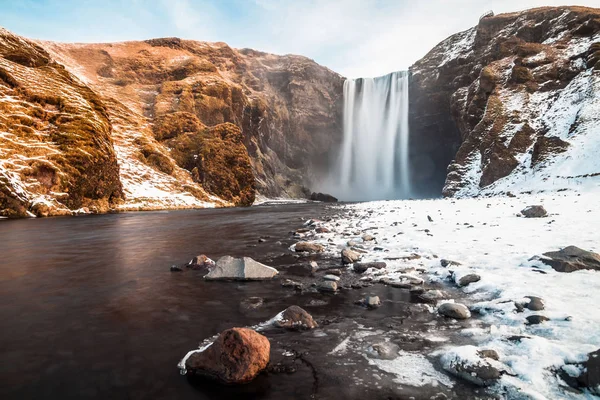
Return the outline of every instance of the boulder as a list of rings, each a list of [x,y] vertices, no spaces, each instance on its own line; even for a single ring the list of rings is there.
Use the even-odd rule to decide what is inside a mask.
[[[313,192],[310,197],[310,200],[314,201],[327,202],[338,202],[338,199],[331,195],[323,193],[319,193]]]
[[[354,250],[348,249],[344,249],[341,253],[342,260],[343,264],[351,264],[361,259],[361,254]]]
[[[317,285],[317,289],[320,291],[329,292],[336,292],[338,289],[337,283],[333,281],[322,281]]]
[[[193,258],[187,265],[187,267],[192,269],[195,270],[208,270],[215,266],[215,262],[204,254],[203,254]]]
[[[215,267],[211,269],[209,273],[203,277],[204,279],[211,280],[263,280],[270,279],[277,275],[278,271],[274,268],[262,264],[248,257],[238,258],[234,258],[230,256],[222,256],[217,262]]]
[[[300,307],[295,305],[289,307],[277,315],[273,320],[273,325],[276,327],[291,330],[307,330],[316,328],[318,325],[310,314]]]
[[[543,315],[539,315],[535,314],[536,315],[531,315],[527,317],[526,316],[527,324],[530,325],[535,325],[540,324],[546,321],[549,321],[549,318]]]
[[[539,205],[533,205],[525,208],[526,209],[521,210],[521,213],[524,217],[529,218],[538,218],[545,217],[548,215],[546,210],[545,210],[543,206]]]
[[[438,311],[441,315],[452,318],[457,319],[467,319],[471,317],[471,314],[469,310],[465,305],[457,303],[444,303],[438,307]]]
[[[298,252],[320,253],[324,251],[324,247],[321,245],[316,243],[306,242],[298,242],[295,246],[295,251]]]
[[[581,386],[589,389],[593,394],[600,395],[600,349],[588,354],[588,360],[583,363],[584,371],[578,378],[578,381]]]
[[[377,296],[367,296],[364,301],[365,306],[372,309],[377,308],[381,305],[381,302],[379,297]]]
[[[480,281],[481,277],[479,275],[475,274],[468,274],[454,280],[461,287],[467,286],[471,283],[477,282]]]
[[[493,384],[500,379],[504,371],[501,364],[497,361],[491,358],[485,358],[480,355],[480,350],[473,346],[463,346],[450,350],[441,357],[442,368],[450,373],[460,378],[479,386],[485,387]]]
[[[384,262],[370,262],[368,263],[354,263],[353,265],[353,269],[355,273],[361,274],[365,272],[370,268],[375,269],[382,269],[386,268],[387,264]]]
[[[543,253],[542,262],[550,266],[558,272],[571,272],[584,269],[595,270],[600,271],[600,254],[584,250],[574,246],[569,246],[561,250],[553,252],[549,252]]]
[[[205,377],[217,380],[222,383],[229,384],[243,384],[251,381],[262,371],[266,368],[270,358],[270,342],[266,337],[250,329],[244,328],[233,328],[222,332],[214,342],[203,350],[193,352],[185,361],[185,367],[188,375]]]
[[[544,310],[545,306],[543,299],[539,297],[533,296],[524,296],[529,299],[529,302],[524,305],[524,307],[530,310],[535,311],[539,311]]]

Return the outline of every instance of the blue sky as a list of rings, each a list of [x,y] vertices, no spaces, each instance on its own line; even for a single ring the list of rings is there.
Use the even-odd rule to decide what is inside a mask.
[[[18,34],[33,38],[69,42],[96,42],[136,40],[158,37],[175,36],[189,39],[226,42],[235,48],[248,47],[280,54],[292,53],[305,55],[347,77],[374,76],[406,68],[426,53],[433,46],[451,34],[475,25],[480,15],[491,9],[497,13],[547,5],[561,5],[566,1],[542,0],[327,0],[72,0],[0,0],[0,25]],[[600,0],[578,1],[580,5],[600,7]]]

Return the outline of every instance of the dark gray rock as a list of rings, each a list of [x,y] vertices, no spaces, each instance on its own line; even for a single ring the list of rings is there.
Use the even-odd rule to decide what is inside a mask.
[[[525,208],[526,209],[521,210],[521,213],[524,217],[529,218],[538,218],[545,217],[548,215],[546,210],[545,210],[543,206],[539,205],[533,205]]]
[[[539,311],[544,310],[545,307],[543,299],[539,297],[533,296],[524,296],[530,300],[530,301],[524,305],[524,307],[530,310],[535,311]]]
[[[558,272],[570,272],[585,269],[600,271],[600,254],[584,250],[574,246],[569,246],[559,251],[543,253],[542,262],[550,266]]]
[[[468,285],[471,283],[477,282],[481,280],[480,276],[476,274],[468,274],[459,278],[456,282],[460,287],[463,287]]]
[[[175,265],[173,265],[170,267],[170,271],[173,272],[182,272],[183,270],[183,268],[179,266]]]
[[[578,379],[579,384],[584,387],[589,389],[593,393],[600,396],[600,349],[593,352],[588,354],[588,360],[583,363],[584,371]]]
[[[381,269],[386,268],[387,264],[384,262],[371,262],[367,263],[354,263],[353,268],[354,272],[361,274],[365,272],[370,268],[377,269]]]
[[[527,317],[526,316],[527,324],[531,325],[535,325],[540,324],[546,321],[549,321],[549,318],[543,315],[539,315],[535,314],[537,315],[531,315]]]
[[[438,307],[438,311],[441,315],[452,318],[457,319],[467,319],[471,317],[471,314],[469,310],[465,305],[457,303],[444,303]]]
[[[338,202],[338,199],[331,195],[323,193],[319,193],[313,192],[310,197],[310,200],[314,201],[327,202]]]

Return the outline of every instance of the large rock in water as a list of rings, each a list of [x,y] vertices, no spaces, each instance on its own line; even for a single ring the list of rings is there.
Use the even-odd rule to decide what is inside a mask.
[[[244,328],[232,328],[221,333],[215,341],[205,350],[193,353],[185,362],[185,367],[189,375],[211,378],[226,384],[240,384],[252,381],[261,371],[265,369],[270,359],[270,342],[266,337],[250,329]]]
[[[278,273],[277,269],[262,264],[248,257],[238,258],[234,258],[230,256],[223,256],[218,260],[216,264],[204,278],[208,280],[263,280],[270,279],[277,275]]]
[[[588,354],[588,359],[583,365],[585,369],[578,379],[580,385],[584,387],[589,388],[591,392],[597,395],[600,395],[600,349]]]
[[[595,270],[600,271],[600,254],[584,250],[574,246],[569,246],[561,250],[553,252],[549,252],[543,253],[542,262],[550,266],[558,272],[571,272],[584,269]]]

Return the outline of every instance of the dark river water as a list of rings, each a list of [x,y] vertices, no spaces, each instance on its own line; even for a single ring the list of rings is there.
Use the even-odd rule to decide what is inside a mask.
[[[328,213],[325,205],[306,204],[230,209],[134,213],[45,219],[0,220],[0,399],[261,399],[354,398],[396,398],[392,378],[383,376],[389,385],[353,385],[349,371],[364,367],[364,357],[358,357],[345,368],[326,354],[340,342],[338,335],[360,323],[389,327],[400,326],[409,314],[410,298],[407,291],[374,286],[370,293],[380,294],[389,300],[378,310],[370,313],[352,303],[365,292],[351,290],[335,296],[282,289],[280,278],[267,282],[205,282],[198,271],[169,272],[171,264],[184,264],[194,256],[203,253],[216,260],[222,255],[249,256],[280,269],[284,278],[289,267],[305,261],[294,258],[286,248],[293,242],[288,232],[301,226],[302,218],[321,217]],[[275,333],[268,337],[272,343],[272,362],[277,363],[287,349],[306,355],[295,360],[295,373],[264,374],[254,383],[241,387],[223,387],[205,382],[193,382],[180,375],[176,365],[182,357],[204,339],[231,327],[252,325],[265,321],[293,303],[305,307],[323,326],[319,333]],[[250,312],[240,304],[249,297],[262,297],[265,305]],[[311,308],[305,306],[316,300],[321,301]],[[258,244],[259,236],[267,240]]]

